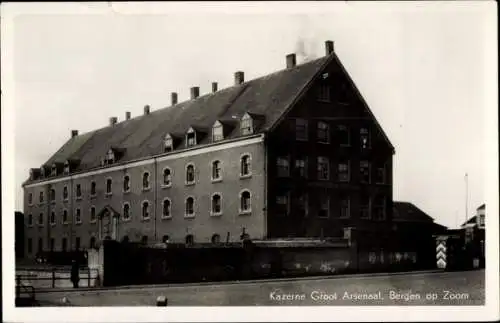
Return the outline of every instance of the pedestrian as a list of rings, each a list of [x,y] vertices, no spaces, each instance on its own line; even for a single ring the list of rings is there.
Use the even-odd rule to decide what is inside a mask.
[[[71,271],[71,276],[70,278],[73,284],[74,289],[75,288],[78,288],[78,284],[80,279],[79,276],[79,268],[78,264],[76,260],[72,260]]]

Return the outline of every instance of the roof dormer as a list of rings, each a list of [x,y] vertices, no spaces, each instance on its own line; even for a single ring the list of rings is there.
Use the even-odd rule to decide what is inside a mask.
[[[170,133],[166,133],[163,139],[163,152],[169,152],[173,151],[179,142],[180,141],[181,141],[179,137]]]
[[[66,175],[70,174],[71,172],[75,170],[78,165],[80,161],[78,160],[69,159],[65,161],[63,169],[63,173]]]
[[[206,134],[208,132],[204,129],[202,129],[197,127],[191,126],[186,133],[185,144],[186,142],[186,148],[195,146],[196,145],[200,143],[200,142]]]
[[[106,153],[106,154],[103,159],[102,162],[104,165],[108,165],[116,163],[121,157],[123,157],[125,150],[123,149],[118,148],[114,147],[111,147]]]
[[[253,134],[258,126],[261,124],[264,119],[264,116],[257,114],[246,112],[242,117],[240,120],[240,131],[241,135],[246,135]]]
[[[60,174],[62,170],[63,166],[63,164],[61,163],[55,162],[51,165],[50,170],[50,176],[56,176]]]
[[[238,122],[236,122],[232,120],[216,120],[213,125],[212,128],[212,142],[217,142],[222,140],[226,138],[234,129],[237,123]]]

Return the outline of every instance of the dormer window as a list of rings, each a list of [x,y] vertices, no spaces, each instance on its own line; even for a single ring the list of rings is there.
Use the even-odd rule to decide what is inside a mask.
[[[187,133],[186,136],[186,147],[191,147],[196,145],[197,144],[196,135],[196,131],[192,128],[190,128]]]
[[[63,171],[65,175],[69,174],[70,172],[70,165],[69,161],[66,161],[64,165],[64,169]]]
[[[104,162],[105,165],[113,164],[115,161],[115,155],[113,149],[109,149],[106,155]]]
[[[241,135],[246,135],[253,134],[254,130],[253,125],[253,120],[251,116],[248,113],[244,115],[241,120],[240,127]]]
[[[56,164],[53,164],[51,168],[51,176],[56,176],[57,174],[57,168]]]
[[[212,141],[215,142],[219,141],[224,139],[223,125],[218,121],[216,121],[212,128]]]
[[[171,135],[170,134],[166,134],[164,140],[164,152],[169,152],[173,151],[173,139]]]

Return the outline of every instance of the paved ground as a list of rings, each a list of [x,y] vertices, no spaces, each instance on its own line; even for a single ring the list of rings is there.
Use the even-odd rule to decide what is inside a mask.
[[[218,306],[222,305],[237,306],[260,305],[432,305],[484,305],[484,270],[477,271],[426,273],[411,273],[396,275],[336,277],[316,279],[283,280],[260,282],[228,283],[208,285],[187,285],[144,287],[115,290],[83,291],[79,292],[71,291],[61,292],[39,293],[37,298],[42,306],[62,306],[61,298],[66,297],[72,306],[142,306],[155,305],[157,296],[163,295],[167,297],[169,306]]]

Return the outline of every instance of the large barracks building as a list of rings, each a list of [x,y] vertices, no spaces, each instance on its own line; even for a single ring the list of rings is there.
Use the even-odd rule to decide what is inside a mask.
[[[211,92],[200,96],[199,87],[192,87],[190,100],[179,102],[176,92],[171,94],[171,106],[154,111],[145,105],[143,115],[132,118],[128,111],[121,123],[113,116],[106,127],[82,134],[74,129],[68,141],[41,167],[31,169],[29,179],[24,183],[25,253],[29,258],[39,251],[65,251],[95,247],[103,239],[138,241],[148,244],[164,242],[187,243],[212,243],[240,241],[244,237],[254,240],[298,237],[323,238],[344,236],[345,229],[353,227],[370,231],[390,230],[392,223],[392,160],[394,148],[334,52],[333,42],[327,41],[325,45],[326,56],[298,65],[294,54],[287,55],[283,62],[287,66],[282,70],[247,82],[242,71],[234,73],[234,86],[221,90],[213,82]]]

